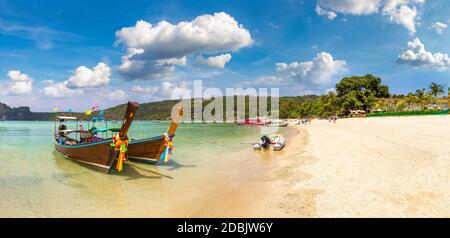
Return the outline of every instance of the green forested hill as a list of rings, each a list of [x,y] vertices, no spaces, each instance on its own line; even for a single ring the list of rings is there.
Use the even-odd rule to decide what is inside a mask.
[[[140,104],[137,112],[135,118],[139,120],[164,120],[170,117],[171,110],[173,106],[179,102],[179,100],[165,100],[167,101],[153,102]],[[123,104],[104,110],[106,117],[114,119],[121,119],[125,113],[127,104]]]
[[[166,101],[153,102],[140,104],[138,111],[136,114],[136,119],[141,120],[162,120],[169,119],[172,108],[180,101],[178,100],[164,100]],[[296,110],[300,105],[306,101],[312,101],[317,100],[320,96],[311,95],[306,96],[300,96],[284,97],[280,97],[280,117],[283,118],[294,117],[298,117],[291,112]],[[126,109],[126,104],[123,104],[104,110],[106,117],[113,119],[121,119],[125,113]],[[245,97],[246,111],[246,116],[248,116],[248,109],[249,97]],[[203,100],[202,106],[204,107],[213,101],[211,100]],[[234,108],[236,112],[237,106],[237,99],[235,96],[234,101],[235,103]],[[226,97],[223,102],[225,108],[226,101],[233,98]],[[194,114],[193,103],[191,109],[191,114]],[[84,115],[78,114],[79,117],[85,117]],[[272,109],[268,103],[268,110]],[[270,103],[270,97],[267,102]],[[225,115],[225,112],[222,114]]]
[[[7,120],[54,120],[55,116],[61,114],[68,116],[76,116],[85,120],[91,118],[83,113],[66,113],[60,112],[56,113],[50,112],[30,112],[29,107],[11,108],[4,104],[0,104],[0,120],[4,114]],[[164,101],[144,103],[140,104],[138,111],[136,114],[136,119],[141,120],[164,120],[170,118],[171,109],[180,100],[166,100]],[[294,109],[299,108],[302,103],[309,100],[316,100],[319,96],[311,95],[303,96],[280,97],[280,117],[283,118],[291,117],[296,115],[291,115],[293,110]],[[126,103],[106,109],[104,109],[105,117],[112,119],[122,119],[126,109]],[[210,103],[212,100],[203,100],[203,107]],[[249,97],[246,97],[246,102],[247,114],[248,116],[248,105]],[[224,106],[227,100],[232,99],[228,97],[224,99]],[[94,112],[91,116],[98,116],[98,112]],[[236,105],[237,99],[235,96],[235,111],[237,106]],[[270,110],[270,105],[268,105],[268,110]],[[193,114],[193,109],[191,111]]]

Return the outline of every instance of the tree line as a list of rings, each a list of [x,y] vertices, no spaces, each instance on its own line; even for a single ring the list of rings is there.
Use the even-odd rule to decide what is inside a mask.
[[[348,115],[351,111],[358,110],[362,110],[368,113],[375,111],[393,112],[419,110],[437,110],[445,107],[442,99],[437,98],[444,93],[444,86],[433,82],[429,85],[428,90],[424,88],[411,92],[406,95],[398,95],[390,94],[388,85],[383,85],[380,78],[369,74],[362,76],[356,76],[346,77],[336,84],[335,88],[335,92],[330,92],[315,99],[306,101],[297,105],[292,105],[292,103],[281,105],[286,108],[280,109],[280,116],[283,118],[319,117],[324,118],[336,115]]]

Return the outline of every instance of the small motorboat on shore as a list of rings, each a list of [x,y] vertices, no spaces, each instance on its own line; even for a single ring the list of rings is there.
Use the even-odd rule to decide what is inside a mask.
[[[272,146],[274,151],[279,151],[283,149],[285,145],[285,140],[283,136],[281,135],[275,135],[272,139]]]
[[[285,146],[285,140],[283,136],[281,135],[275,135],[270,138],[269,136],[265,135],[263,136],[262,136],[259,142],[254,144],[253,147],[254,150],[268,150],[272,145],[272,149],[275,151],[279,151],[282,150]]]
[[[264,135],[263,135],[258,143],[254,144],[253,147],[254,150],[265,150],[269,149],[272,142],[270,138],[268,136]]]

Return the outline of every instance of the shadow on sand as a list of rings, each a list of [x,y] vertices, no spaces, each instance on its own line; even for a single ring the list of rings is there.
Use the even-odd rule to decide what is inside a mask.
[[[170,167],[167,169],[171,171],[176,170],[182,168],[189,168],[196,167],[196,165],[185,165],[173,160],[168,160],[170,161],[166,163],[162,162],[158,163],[158,166],[163,167]]]

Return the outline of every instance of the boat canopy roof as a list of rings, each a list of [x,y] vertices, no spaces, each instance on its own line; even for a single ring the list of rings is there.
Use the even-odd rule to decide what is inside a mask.
[[[89,131],[95,133],[104,132],[108,132],[106,131],[113,132],[119,132],[120,130],[120,128],[116,128],[112,127],[113,128],[103,128],[91,130]]]
[[[63,116],[57,116],[58,119],[63,120],[77,120],[77,117]]]
[[[99,121],[108,121],[106,118],[102,117],[92,117],[92,121],[94,122]]]

